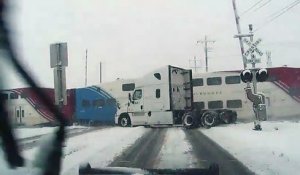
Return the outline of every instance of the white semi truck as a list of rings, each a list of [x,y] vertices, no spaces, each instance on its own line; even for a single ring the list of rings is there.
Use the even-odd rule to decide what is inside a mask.
[[[135,88],[132,94],[128,92],[128,102],[125,104],[121,104],[115,116],[115,123],[123,127],[130,126],[134,126],[171,125],[182,124],[186,127],[198,127],[200,124],[207,127],[213,126],[221,122],[234,122],[236,119],[236,113],[233,111],[225,109],[221,109],[207,110],[197,109],[193,107],[192,70],[180,68],[169,65],[155,71],[154,71],[135,81]]]

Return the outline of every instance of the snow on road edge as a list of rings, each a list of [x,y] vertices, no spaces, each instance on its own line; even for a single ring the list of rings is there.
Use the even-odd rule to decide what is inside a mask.
[[[225,149],[249,168],[249,169],[258,174],[268,175],[279,174],[298,174],[298,165],[300,165],[300,139],[299,135],[300,131],[300,123],[290,122],[262,122],[263,131],[256,131],[252,130],[253,126],[253,123],[241,123],[233,125],[225,125],[216,127],[209,129],[200,129],[204,134],[213,140]]]

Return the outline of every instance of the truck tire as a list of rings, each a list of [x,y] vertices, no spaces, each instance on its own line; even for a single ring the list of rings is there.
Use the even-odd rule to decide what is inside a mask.
[[[231,123],[236,123],[237,119],[237,113],[238,112],[234,111],[232,113],[232,118]]]
[[[207,128],[213,127],[214,126],[218,124],[218,113],[217,113],[213,111],[207,111],[203,113],[201,118],[201,122],[202,126],[203,126]]]
[[[182,118],[182,122],[184,127],[187,128],[191,128],[194,122],[194,120],[191,114],[189,113],[187,113],[183,115]]]
[[[231,121],[231,115],[229,114],[232,114],[227,111],[223,111],[219,113],[219,117],[222,122],[222,123],[229,124]]]
[[[131,122],[129,117],[127,116],[123,116],[119,118],[119,123],[118,121],[119,126],[123,127],[127,127],[131,126]]]

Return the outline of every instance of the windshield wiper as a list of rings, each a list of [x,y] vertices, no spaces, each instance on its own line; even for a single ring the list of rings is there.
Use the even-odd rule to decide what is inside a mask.
[[[166,174],[173,175],[171,174],[191,175],[219,175],[219,168],[218,164],[212,164],[207,168],[196,168],[176,169],[141,169],[137,168],[117,167],[112,167],[96,168],[92,168],[89,163],[88,164],[84,164],[80,166],[79,171],[79,175],[92,175],[113,174],[146,174],[144,175],[155,174],[159,175],[162,174]]]
[[[51,101],[49,97],[41,90],[31,76],[27,72],[21,64],[17,58],[9,38],[9,31],[4,18],[7,7],[5,0],[0,0],[0,49],[1,53],[6,53],[1,56],[6,59],[8,63],[12,63],[13,66],[16,70],[33,90],[41,101],[54,115],[56,119],[59,123],[59,127],[55,134],[54,138],[52,139],[50,144],[44,145],[45,149],[41,148],[43,150],[47,150],[39,154],[37,158],[39,163],[37,164],[37,168],[41,168],[42,174],[53,175],[58,175],[60,171],[60,167],[62,154],[62,146],[65,139],[65,126],[66,122],[61,112],[57,108]],[[13,134],[11,125],[9,121],[9,117],[3,96],[1,96],[0,101],[0,136],[3,142],[4,151],[6,155],[6,158],[9,164],[12,168],[24,166],[24,160],[20,154],[19,149]],[[2,77],[5,73],[1,71],[0,84],[2,86]]]

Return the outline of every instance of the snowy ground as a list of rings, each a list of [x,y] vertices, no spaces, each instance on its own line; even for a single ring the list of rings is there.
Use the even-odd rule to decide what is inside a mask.
[[[144,134],[147,130],[143,127],[127,128],[115,127],[113,128],[108,128],[82,135],[73,137],[67,140],[65,149],[64,150],[64,155],[62,169],[62,174],[78,174],[78,169],[80,164],[85,162],[89,162],[93,166],[94,164],[98,166],[105,166],[110,163],[116,155],[122,152],[125,148],[134,143],[134,141]],[[36,148],[23,152],[24,156],[28,159],[32,159],[39,150]]]
[[[158,157],[159,157],[158,165],[156,165],[156,168],[196,168],[197,166],[197,161],[195,157],[193,156],[192,152],[192,148],[191,146],[186,139],[186,137],[184,131],[180,128],[171,128],[167,131],[163,146],[162,147]]]
[[[300,165],[300,139],[299,135],[300,131],[300,123],[284,121],[286,122],[262,122],[263,131],[256,131],[252,130],[253,126],[253,123],[241,123],[233,125],[225,125],[216,127],[209,129],[200,129],[202,132],[220,145],[249,168],[249,169],[258,174],[266,175],[283,174],[299,174],[298,166]]]

